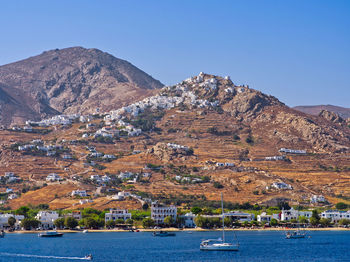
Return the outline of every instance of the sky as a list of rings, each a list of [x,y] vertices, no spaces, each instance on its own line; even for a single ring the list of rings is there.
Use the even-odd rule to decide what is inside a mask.
[[[276,97],[289,106],[328,104],[350,107],[350,1],[346,0],[263,0],[149,0],[145,1],[127,0],[118,1],[96,0],[30,0],[0,0],[0,65],[9,63],[39,54],[46,50],[76,46],[96,48],[128,61],[168,86],[174,84],[202,72],[224,76],[229,75],[235,84],[247,84],[251,87]]]

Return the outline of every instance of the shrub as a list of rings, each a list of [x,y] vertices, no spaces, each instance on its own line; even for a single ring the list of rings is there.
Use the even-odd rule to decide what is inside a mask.
[[[220,183],[216,181],[215,181],[213,185],[215,188],[220,189],[224,188],[224,186]]]

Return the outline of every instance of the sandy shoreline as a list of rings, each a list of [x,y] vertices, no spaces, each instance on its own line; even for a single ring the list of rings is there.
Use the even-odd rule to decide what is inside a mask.
[[[177,228],[164,228],[160,229],[137,229],[141,232],[153,232],[162,230],[163,231],[186,232],[198,232],[221,231],[221,229],[214,229],[188,228],[181,230]],[[281,227],[279,228],[249,228],[229,229],[225,229],[225,231],[279,231],[283,231],[286,229]],[[350,233],[350,228],[337,227],[335,227],[330,228],[307,228],[304,230],[309,231],[349,231]],[[109,229],[90,229],[92,230],[88,230],[88,232],[95,232],[93,233],[100,232],[129,232],[129,230]],[[12,234],[19,234],[36,233],[38,234],[41,233],[46,231],[41,231],[30,230],[26,231],[21,231],[7,232],[5,233]],[[76,230],[57,230],[57,232],[66,233],[81,233],[84,231]]]

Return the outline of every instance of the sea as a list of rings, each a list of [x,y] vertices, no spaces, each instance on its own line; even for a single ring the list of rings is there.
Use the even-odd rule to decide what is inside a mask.
[[[218,239],[221,234],[217,231],[201,232],[176,232],[176,237],[153,237],[150,232],[114,232],[82,233],[66,233],[60,238],[40,238],[35,234],[7,234],[4,238],[0,238],[0,262],[22,261],[84,261],[84,255],[93,254],[93,261],[107,262],[112,261],[148,261],[155,262],[160,261],[164,262],[177,261],[284,261],[350,261],[350,231],[314,231],[308,232],[308,237],[304,239],[285,239],[283,232],[279,231],[235,231],[240,245],[240,250],[236,252],[200,251],[199,246],[201,241],[205,239]],[[234,239],[234,232],[230,231],[225,233],[227,242]]]

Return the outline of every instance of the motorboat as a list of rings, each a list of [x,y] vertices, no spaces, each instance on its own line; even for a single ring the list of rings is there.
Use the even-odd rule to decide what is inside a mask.
[[[208,239],[201,242],[200,246],[200,250],[205,251],[238,251],[239,249],[239,244],[236,238],[235,243],[225,242],[225,238],[224,221],[224,215],[223,200],[223,196],[221,192],[221,197],[222,217],[222,238],[216,239]]]
[[[177,235],[173,232],[161,231],[157,232],[153,232],[152,235],[156,237],[166,237],[175,236]]]
[[[56,231],[47,231],[43,233],[39,233],[38,236],[39,237],[62,237],[63,235],[63,233],[60,233]]]
[[[306,237],[306,233],[299,230],[297,230],[293,231],[292,232],[290,231],[286,232],[286,239],[295,239],[304,238]]]
[[[88,230],[83,230],[82,233],[88,233]]]
[[[92,254],[89,254],[85,256],[84,259],[87,260],[93,260],[93,258]]]

